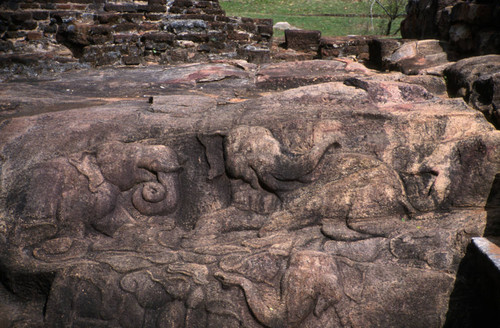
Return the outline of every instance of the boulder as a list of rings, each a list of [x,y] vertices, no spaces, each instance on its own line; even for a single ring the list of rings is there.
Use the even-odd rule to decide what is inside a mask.
[[[488,120],[498,128],[500,127],[500,55],[488,55],[484,56],[473,57],[461,60],[445,69],[444,73],[448,83],[448,92],[451,97],[463,97],[470,105],[484,114]]]
[[[401,33],[404,38],[429,39],[437,38],[449,42],[450,50],[459,54],[462,58],[474,55],[498,54],[500,50],[500,34],[498,30],[498,24],[500,17],[500,3],[494,1],[474,0],[470,1],[452,0],[410,0],[407,7],[407,15],[401,24]]]
[[[117,327],[332,327],[373,326],[438,327],[445,323],[449,300],[456,282],[456,274],[471,237],[481,236],[490,218],[484,208],[500,165],[500,133],[460,98],[437,97],[422,86],[399,81],[401,74],[378,75],[349,61],[303,62],[294,73],[310,72],[300,82],[281,83],[292,76],[290,63],[258,66],[235,60],[231,62],[160,67],[84,70],[41,76],[34,80],[12,80],[0,83],[0,96],[13,106],[0,122],[0,296],[0,322],[30,327],[52,326]],[[275,91],[279,85],[288,90]]]
[[[400,71],[406,74],[413,75],[418,74],[429,68],[442,65],[448,63],[450,55],[447,51],[448,47],[447,43],[437,40],[407,40],[385,39],[373,39],[370,44],[370,62],[379,69],[384,70],[395,70]]]

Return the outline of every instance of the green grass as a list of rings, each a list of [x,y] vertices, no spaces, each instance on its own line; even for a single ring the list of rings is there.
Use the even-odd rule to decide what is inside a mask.
[[[338,17],[316,16],[300,16],[304,15],[333,14],[363,14],[368,15],[370,12],[370,0],[308,0],[304,1],[294,0],[221,0],[219,1],[228,16],[235,16],[257,18],[272,18],[274,22],[285,21],[299,28],[311,30],[320,30],[324,36],[363,35],[384,34],[389,19],[385,18],[374,17],[372,30],[371,21],[369,17]],[[383,10],[376,4],[373,8],[373,14],[383,14]],[[393,25],[392,34],[398,30],[401,19],[398,19]],[[275,30],[275,36],[282,36],[284,32]]]

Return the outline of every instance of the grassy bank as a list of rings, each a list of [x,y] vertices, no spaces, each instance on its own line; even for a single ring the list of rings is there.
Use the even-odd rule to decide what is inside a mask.
[[[304,1],[292,0],[220,0],[219,2],[226,12],[228,16],[236,16],[258,18],[272,18],[274,23],[285,21],[298,28],[322,31],[322,35],[329,36],[384,34],[387,25],[388,19],[384,17],[373,17],[373,28],[370,17],[340,17],[322,16],[326,14],[345,14],[370,15],[370,0],[308,0]],[[373,8],[373,13],[377,15],[384,15],[383,11],[377,4]],[[399,27],[401,19],[398,19],[393,25],[390,33],[395,33]],[[277,36],[282,35],[281,31],[274,31]]]

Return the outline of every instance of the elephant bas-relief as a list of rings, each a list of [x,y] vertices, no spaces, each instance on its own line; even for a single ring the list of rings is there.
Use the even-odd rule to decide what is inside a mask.
[[[175,219],[181,211],[180,173],[182,169],[176,152],[168,146],[113,142],[98,145],[93,151],[86,151],[51,160],[34,168],[26,193],[26,201],[16,228],[11,257],[24,269],[37,270],[41,267],[55,276],[47,296],[45,322],[54,326],[153,327],[341,327],[345,318],[337,309],[346,298],[344,269],[341,261],[324,247],[325,242],[376,240],[384,233],[382,219],[411,215],[413,210],[408,203],[400,180],[394,171],[372,156],[344,152],[333,136],[325,136],[305,154],[295,154],[284,147],[267,128],[241,126],[233,129],[218,141],[221,176],[240,191],[250,190],[253,201],[260,195],[269,201],[265,211],[255,211],[252,204],[242,209],[237,206],[234,195],[232,205],[203,213],[192,231],[176,226]],[[205,170],[189,170],[185,167],[184,175],[199,174]],[[182,186],[187,193],[192,186]]]
[[[161,145],[146,145],[135,143],[110,142],[99,146],[95,152],[84,152],[72,154],[66,158],[58,158],[42,164],[34,169],[26,195],[26,204],[22,215],[24,220],[35,224],[45,222],[58,226],[58,236],[82,237],[86,232],[94,229],[110,237],[123,225],[136,223],[142,216],[165,216],[175,211],[179,201],[179,173],[181,169],[175,152],[168,147]]]
[[[279,288],[271,292],[262,292],[262,285],[252,283],[250,280],[240,275],[216,271],[215,276],[225,285],[235,285],[241,287],[245,294],[246,300],[252,312],[259,322],[268,327],[274,328],[289,327],[300,327],[309,315],[320,317],[325,310],[339,302],[342,296],[342,288],[338,276],[339,271],[335,260],[329,255],[321,252],[311,251],[301,251],[291,255],[287,269],[281,280]]]
[[[281,200],[281,208],[270,215],[267,221],[260,229],[261,236],[275,231],[299,229],[311,225],[322,224],[324,233],[330,238],[342,240],[363,239],[368,236],[385,234],[372,221],[381,218],[405,218],[415,211],[407,199],[402,182],[395,171],[371,155],[341,152],[335,153],[341,146],[331,137],[326,136],[307,153],[298,155],[285,150],[267,128],[242,126],[232,130],[226,138],[225,148],[227,170],[230,176],[247,182],[255,189],[273,193]]]

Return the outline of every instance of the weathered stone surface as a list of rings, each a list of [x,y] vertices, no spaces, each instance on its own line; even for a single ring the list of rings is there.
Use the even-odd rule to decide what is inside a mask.
[[[335,81],[342,81],[349,77],[360,75],[369,75],[373,74],[365,66],[348,59],[338,59],[334,60],[323,60],[292,62],[288,62],[273,64],[262,65],[256,76],[256,85],[261,88],[266,89],[287,89],[304,85]]]
[[[489,55],[487,56],[473,57],[461,60],[445,69],[444,73],[448,81],[448,92],[451,97],[462,97],[472,106],[483,113],[490,122],[494,124],[497,128],[500,127],[500,55]]]
[[[347,37],[322,37],[320,41],[319,52],[320,58],[325,59],[330,59],[336,57],[345,57],[352,56],[356,58],[360,61],[364,61],[369,59],[369,43],[375,37],[361,36],[349,36]]]
[[[297,50],[308,51],[312,51],[317,52],[319,47],[321,36],[321,31],[305,30],[300,30],[290,29],[285,31],[285,43],[287,48]]]
[[[375,39],[370,42],[370,62],[376,67],[383,70],[397,70],[410,75],[418,74],[431,67],[439,66],[448,63],[451,55],[447,52],[448,48],[447,43],[437,40],[422,40],[418,41],[414,40]]]
[[[27,80],[10,80],[0,84],[0,98],[15,105],[0,122],[0,278],[0,322],[13,326],[180,327],[323,327],[381,326],[436,327],[444,325],[457,270],[471,237],[482,235],[487,222],[485,207],[499,164],[500,133],[461,99],[437,98],[422,86],[399,81],[401,74],[380,76],[349,61],[304,61],[294,74],[309,70],[309,74],[293,83],[282,84],[289,63],[258,66],[241,61],[221,63],[128,69],[81,70]]]

